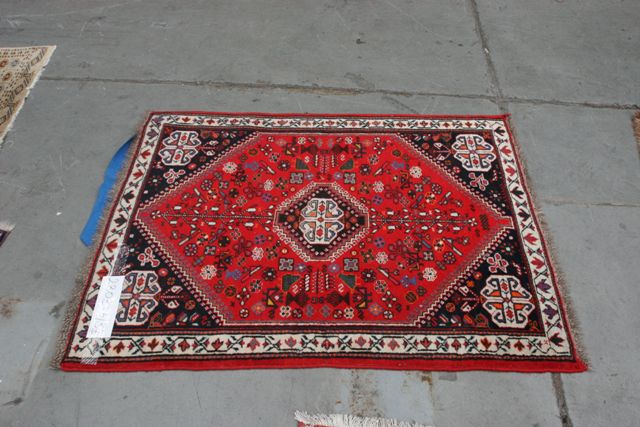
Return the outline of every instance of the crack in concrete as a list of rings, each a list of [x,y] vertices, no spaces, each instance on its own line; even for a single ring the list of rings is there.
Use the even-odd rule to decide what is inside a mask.
[[[468,2],[474,20],[476,33],[481,43],[481,47],[484,55],[491,84],[492,89],[495,94],[496,102],[503,113],[507,112],[504,104],[503,93],[500,86],[496,68],[490,53],[487,37],[483,29],[476,0],[469,0]]]
[[[508,113],[507,104],[502,91],[498,77],[496,68],[492,58],[488,43],[487,37],[483,29],[476,0],[468,0],[469,4],[475,23],[475,27],[477,35],[481,42],[482,49],[486,60],[487,68],[491,81],[492,88],[495,94],[495,102],[502,113]],[[561,375],[556,372],[551,374],[554,393],[556,398],[557,405],[561,420],[562,427],[574,427],[570,417],[562,380]]]
[[[540,202],[552,205],[575,205],[587,207],[591,206],[600,207],[611,207],[634,208],[640,208],[640,204],[626,203],[604,202],[583,202],[575,200],[570,200],[550,199],[540,198],[539,200]]]
[[[601,103],[585,101],[567,101],[552,99],[531,98],[509,97],[508,96],[503,98],[504,103],[518,103],[522,104],[545,105],[568,106],[587,107],[585,108],[602,109],[625,110],[636,110],[640,108],[640,104],[607,103]]]
[[[408,111],[413,114],[420,114],[420,112],[392,97],[387,95],[383,95],[382,98],[388,101],[397,107],[401,108],[399,109],[404,109]]]
[[[24,376],[24,381],[19,396],[8,402],[2,404],[3,407],[12,406],[18,406],[22,404],[27,396],[31,385],[33,382],[37,373],[38,363],[39,356],[42,349],[46,342],[46,340],[41,340],[36,349],[32,357],[31,361],[27,370]]]
[[[566,400],[561,374],[557,373],[551,373],[553,387],[555,394],[560,416],[562,425],[562,427],[573,427],[573,423],[570,417]]]
[[[253,89],[268,90],[278,90],[311,94],[330,95],[346,95],[379,94],[395,96],[434,96],[470,99],[483,99],[491,101],[494,97],[486,94],[459,94],[382,89],[311,85],[289,84],[283,84],[267,82],[239,82],[208,80],[195,81],[185,80],[161,79],[102,78],[81,77],[42,76],[39,81],[56,81],[90,83],[111,83],[134,84],[163,85],[178,85],[227,89],[249,90]]]
[[[461,99],[478,99],[490,101],[498,105],[502,103],[520,103],[536,105],[550,105],[582,107],[598,109],[629,110],[635,110],[640,109],[640,104],[604,103],[580,101],[551,100],[516,97],[505,97],[501,98],[495,95],[485,94],[460,94],[441,92],[414,91],[383,89],[372,89],[314,85],[283,84],[264,82],[235,82],[208,80],[199,81],[160,79],[103,78],[81,77],[44,76],[39,80],[44,81],[77,82],[84,83],[98,83],[162,85],[177,85],[215,88],[231,90],[261,90],[282,91],[321,95],[329,95],[350,96],[368,94],[411,97],[415,96],[456,98]]]
[[[17,406],[21,404],[24,400],[22,397],[18,397],[1,405],[4,407],[9,406]]]

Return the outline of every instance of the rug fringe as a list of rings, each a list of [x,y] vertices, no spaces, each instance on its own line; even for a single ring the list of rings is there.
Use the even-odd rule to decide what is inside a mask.
[[[391,419],[361,417],[345,414],[310,414],[300,411],[295,411],[295,420],[310,426],[327,427],[432,427],[421,424],[410,422],[399,421]]]
[[[63,319],[59,332],[53,359],[50,364],[51,368],[59,369],[66,353],[72,330],[75,325],[76,316],[86,292],[87,285],[93,265],[93,261],[98,254],[110,213],[117,202],[116,197],[127,178],[129,170],[135,160],[135,156],[141,143],[144,133],[144,127],[148,120],[148,116],[139,128],[135,144],[131,144],[127,152],[121,169],[118,174],[116,181],[110,190],[104,208],[97,225],[96,232],[93,237],[93,241],[84,262],[76,276],[74,286],[69,300],[68,300]]]
[[[633,128],[634,134],[638,147],[639,153],[640,151],[640,111],[639,111],[634,114],[633,121]]]
[[[558,290],[559,305],[565,312],[566,318],[568,323],[567,328],[567,334],[572,340],[573,346],[577,354],[577,358],[586,365],[588,365],[588,358],[585,352],[582,342],[582,336],[580,330],[580,325],[572,304],[568,287],[565,280],[565,276],[557,262],[556,249],[553,236],[550,232],[548,223],[543,212],[538,207],[539,205],[535,190],[530,184],[532,181],[528,172],[522,153],[521,147],[518,145],[515,134],[515,129],[511,124],[512,118],[505,115],[505,121],[508,126],[512,141],[512,145],[515,149],[523,178],[525,184],[531,199],[532,209],[541,229],[541,233],[544,239],[544,245],[552,267],[553,277]]]
[[[15,225],[16,224],[5,221],[0,221],[0,230],[6,231],[7,232],[12,231],[15,227]]]

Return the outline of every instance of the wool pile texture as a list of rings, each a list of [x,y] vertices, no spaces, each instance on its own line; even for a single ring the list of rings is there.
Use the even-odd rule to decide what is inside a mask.
[[[131,153],[73,304],[60,354],[61,367],[66,370],[125,371],[130,370],[336,367],[431,370],[490,370],[534,372],[578,372],[587,369],[578,354],[554,269],[506,116],[453,117],[449,116],[293,115],[246,113],[159,112],[150,114]],[[87,336],[103,277],[124,277],[113,329],[109,337],[93,338]]]

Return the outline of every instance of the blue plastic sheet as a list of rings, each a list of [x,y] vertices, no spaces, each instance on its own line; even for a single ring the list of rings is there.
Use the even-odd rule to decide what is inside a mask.
[[[135,134],[119,148],[112,158],[104,174],[104,178],[99,190],[89,218],[86,223],[80,235],[80,240],[87,246],[91,245],[95,236],[100,219],[104,211],[108,204],[110,194],[117,180],[119,173],[124,166],[129,148],[135,139]]]

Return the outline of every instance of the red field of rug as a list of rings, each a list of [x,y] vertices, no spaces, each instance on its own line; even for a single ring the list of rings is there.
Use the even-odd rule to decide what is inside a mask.
[[[83,287],[78,294],[62,356],[61,369],[91,371],[330,367],[437,370],[484,370],[577,372],[587,369],[576,352],[555,275],[505,116],[470,117],[258,114],[250,113],[158,112],[148,118],[109,212]],[[110,338],[87,337],[101,282],[104,276],[125,277]]]

